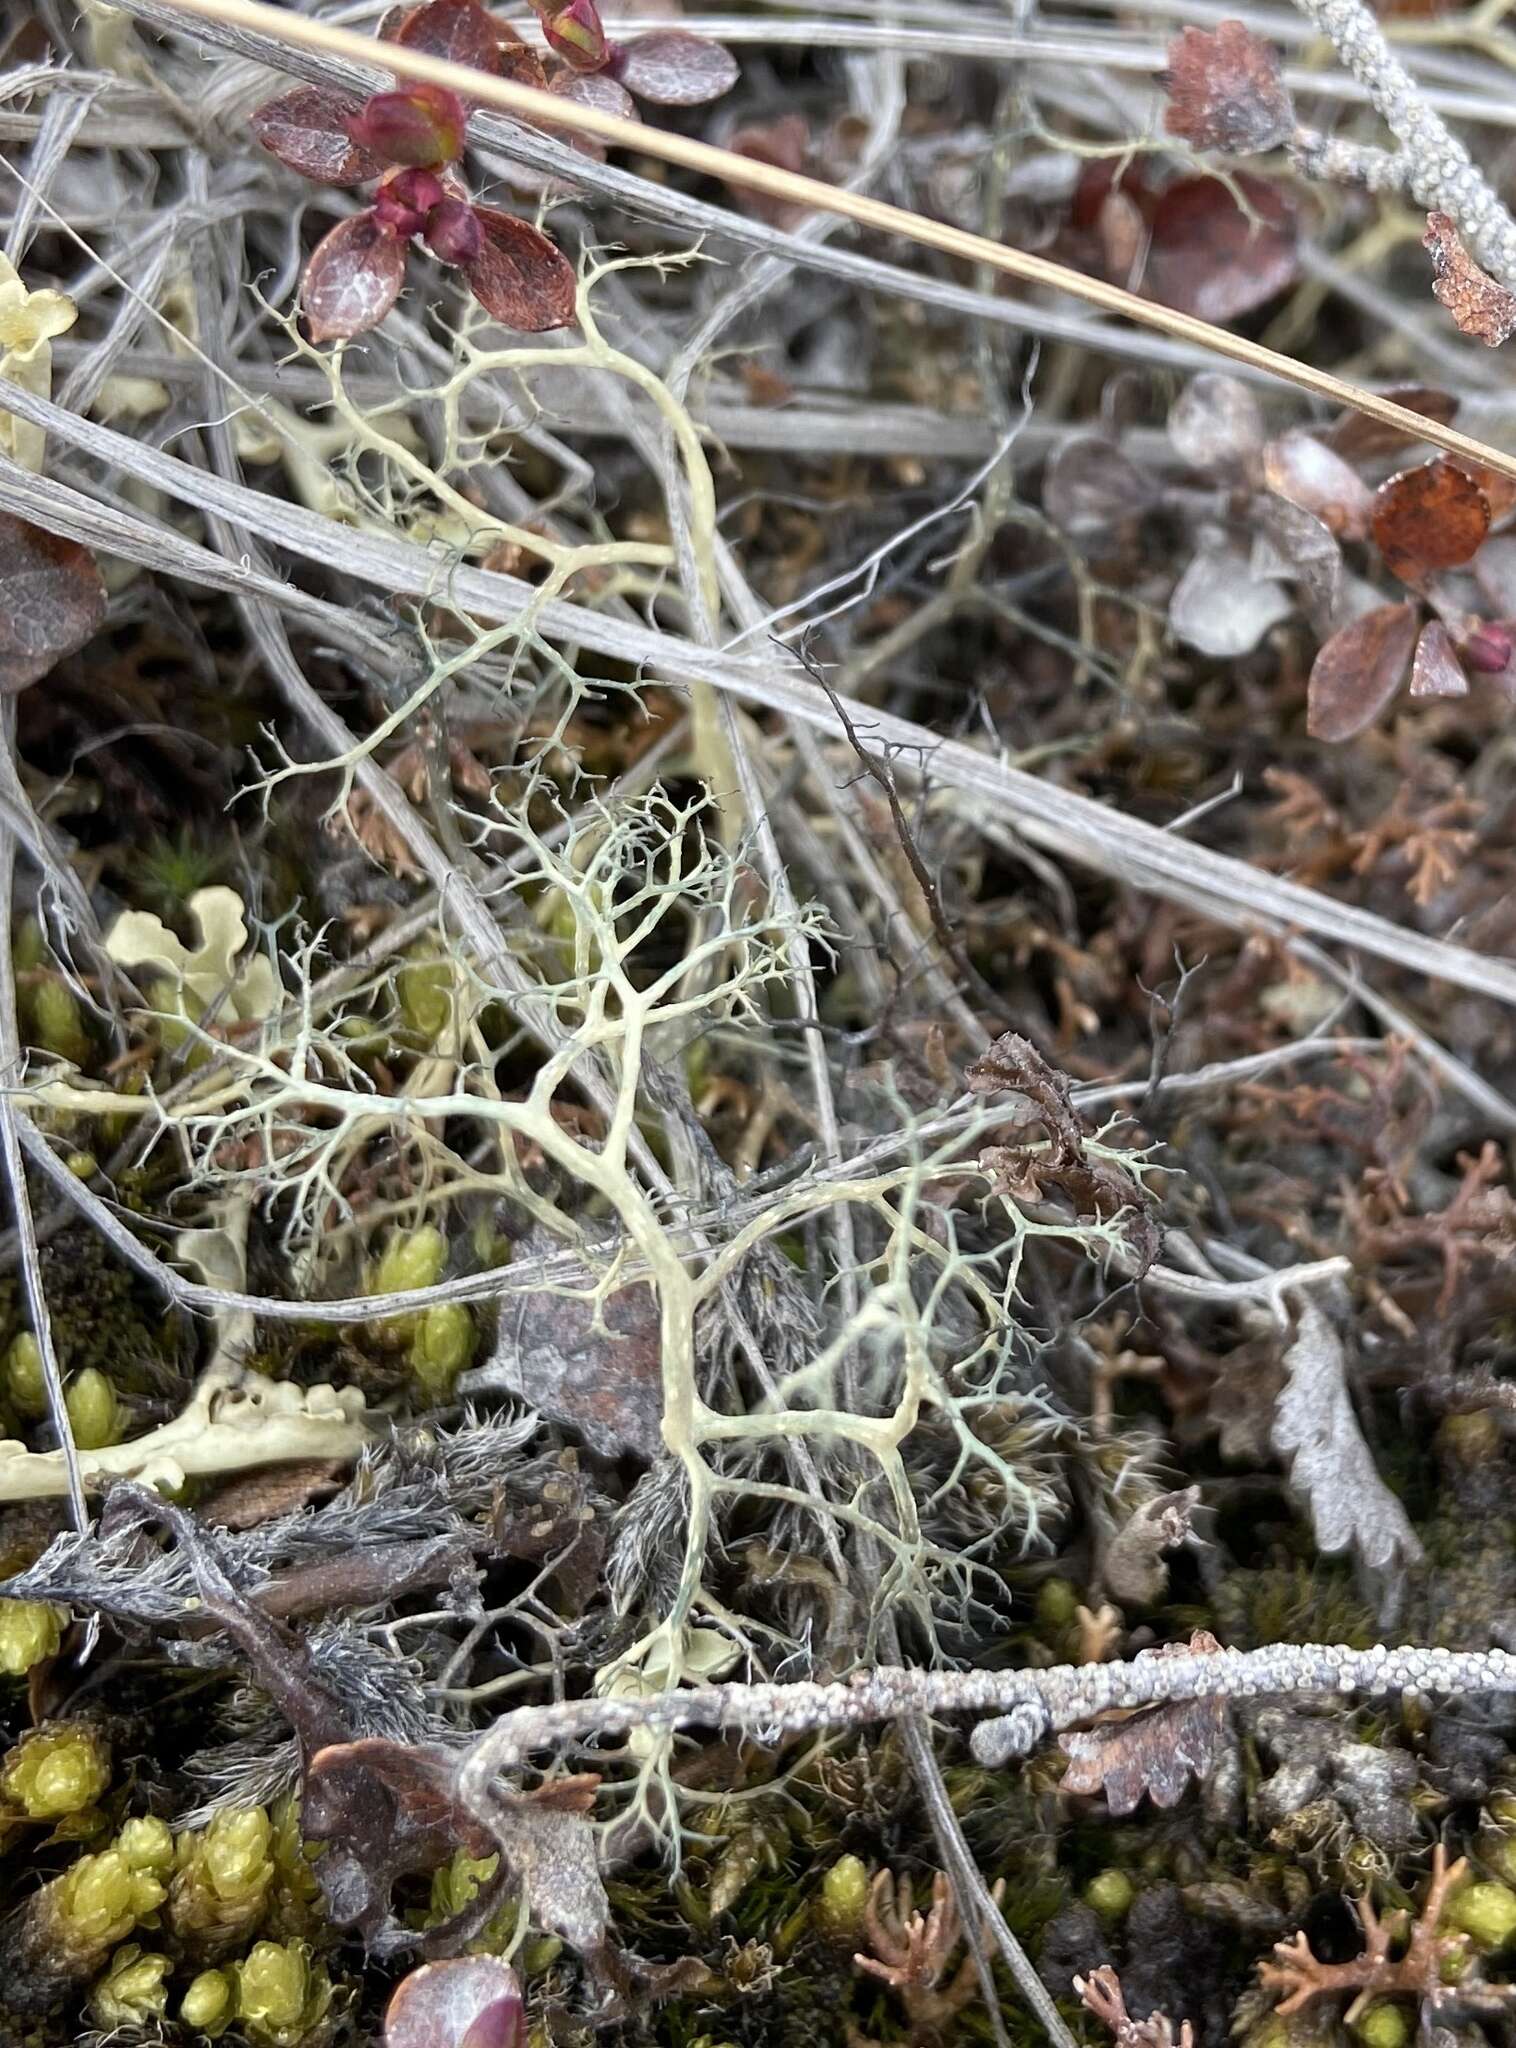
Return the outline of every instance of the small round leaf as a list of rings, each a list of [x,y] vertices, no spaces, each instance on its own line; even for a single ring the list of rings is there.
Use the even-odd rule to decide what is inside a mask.
[[[477,255],[464,272],[477,301],[503,326],[526,332],[546,331],[571,324],[575,316],[576,280],[573,267],[548,237],[519,218],[501,210],[481,206],[474,209],[484,239]]]
[[[662,105],[691,106],[714,100],[732,89],[741,73],[731,52],[717,42],[679,29],[649,33],[621,46],[613,68],[622,83],[637,97]]]
[[[383,163],[350,135],[348,125],[357,111],[356,103],[315,87],[302,86],[263,104],[250,117],[253,130],[261,145],[288,167],[313,180],[335,186],[352,186],[378,177]]]
[[[1334,742],[1346,741],[1368,727],[1396,694],[1404,678],[1417,637],[1418,615],[1413,603],[1378,607],[1340,629],[1321,647],[1312,668],[1308,689],[1308,730],[1314,738]]]
[[[476,0],[432,0],[409,11],[397,25],[391,40],[403,47],[490,73],[499,71],[500,46],[506,32]]]
[[[1417,581],[1431,573],[1457,567],[1471,559],[1485,540],[1490,524],[1490,503],[1477,481],[1449,460],[1440,458],[1404,471],[1386,481],[1375,494],[1371,531],[1390,571],[1405,581]]]
[[[302,303],[313,340],[350,339],[379,325],[396,303],[404,277],[407,244],[385,229],[371,209],[340,223],[320,242],[307,263],[302,286]]]
[[[513,1969],[491,1956],[466,1956],[419,1966],[403,1979],[392,1995],[385,2015],[383,2048],[518,2048],[524,2033],[522,1991]]]

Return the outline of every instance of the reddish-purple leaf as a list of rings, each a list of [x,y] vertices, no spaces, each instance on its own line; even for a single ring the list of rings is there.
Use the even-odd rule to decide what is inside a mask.
[[[1516,647],[1516,636],[1509,621],[1475,621],[1459,642],[1458,650],[1467,668],[1484,675],[1503,675],[1510,666]]]
[[[517,2048],[525,2030],[520,1984],[510,1966],[492,1956],[467,1956],[418,1966],[396,1986],[385,2014],[383,2048]]]
[[[348,125],[358,111],[356,102],[314,87],[301,86],[262,105],[251,114],[251,126],[261,145],[288,167],[313,180],[336,186],[357,185],[379,176],[383,162],[349,135]]]
[[[768,121],[742,126],[732,133],[726,145],[730,153],[764,165],[804,175],[808,169],[811,149],[810,123],[803,114],[791,112]],[[780,228],[793,229],[811,210],[792,201],[749,187],[734,177],[726,180],[746,211]]]
[[[313,340],[348,339],[373,328],[394,308],[404,277],[407,244],[385,228],[371,209],[338,224],[316,247],[305,268],[301,299]]]
[[[1340,629],[1320,648],[1310,674],[1308,694],[1308,730],[1314,738],[1335,742],[1347,740],[1368,727],[1396,694],[1404,677],[1417,636],[1417,609],[1412,603],[1378,607]]]
[[[412,50],[491,73],[499,72],[500,45],[506,32],[476,0],[432,0],[411,10],[397,23],[390,40]]]
[[[377,220],[398,239],[407,240],[422,232],[434,210],[445,200],[442,180],[431,170],[412,168],[393,173],[384,180],[375,196],[373,210]]]
[[[740,67],[730,51],[713,40],[680,30],[655,31],[618,46],[612,67],[616,76],[636,96],[660,105],[691,106],[705,103],[726,94],[737,82]]]
[[[425,226],[424,239],[427,247],[440,261],[451,266],[465,268],[477,260],[484,239],[476,210],[469,201],[446,196],[433,207]]]
[[[1447,628],[1440,621],[1432,620],[1424,627],[1418,640],[1413,663],[1409,695],[1414,698],[1453,698],[1467,696],[1469,689],[1468,678],[1459,660]]]
[[[81,648],[101,626],[107,609],[107,591],[88,549],[7,513],[0,513],[0,693],[15,694],[44,677],[65,657]]]
[[[1144,281],[1146,294],[1164,304],[1215,324],[1224,324],[1263,305],[1293,283],[1299,271],[1294,214],[1277,187],[1244,172],[1233,179],[1249,210],[1245,212],[1225,183],[1202,177],[1178,180],[1161,194],[1150,219],[1151,241]]]
[[[610,53],[610,46],[595,0],[562,0],[562,4],[537,7],[546,41],[553,51],[576,69],[593,72],[605,66]]]
[[[477,256],[464,272],[476,299],[502,325],[524,332],[546,331],[571,324],[575,318],[576,282],[574,268],[546,236],[515,216],[496,209],[481,206],[474,209],[484,239]]]

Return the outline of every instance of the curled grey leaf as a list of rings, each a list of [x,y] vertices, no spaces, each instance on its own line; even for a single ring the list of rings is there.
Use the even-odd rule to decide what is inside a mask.
[[[1400,1502],[1380,1478],[1358,1426],[1347,1386],[1347,1359],[1341,1335],[1330,1317],[1314,1299],[1304,1298],[1298,1307],[1296,1333],[1283,1358],[1288,1377],[1277,1404],[1270,1437],[1277,1453],[1289,1462],[1291,1483],[1309,1507],[1317,1543],[1325,1554],[1352,1549],[1364,1564],[1376,1570],[1416,1561],[1422,1550]]]

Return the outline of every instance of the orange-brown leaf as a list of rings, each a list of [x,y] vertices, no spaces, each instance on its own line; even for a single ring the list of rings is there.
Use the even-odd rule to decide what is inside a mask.
[[[1289,93],[1282,83],[1279,58],[1273,47],[1239,21],[1229,19],[1210,30],[1188,26],[1170,45],[1165,83],[1168,100],[1165,116],[1166,130],[1199,148],[1234,154],[1258,154],[1279,146],[1294,129],[1294,112]]]
[[[1446,213],[1430,212],[1423,244],[1431,254],[1434,274],[1432,288],[1435,297],[1447,307],[1460,331],[1492,347],[1502,345],[1516,330],[1516,295],[1488,275],[1467,253],[1453,221]]]
[[[1321,647],[1312,668],[1308,689],[1308,731],[1317,739],[1339,743],[1356,735],[1373,722],[1399,689],[1416,641],[1418,616],[1413,603],[1382,606],[1345,625]]]
[[[1490,503],[1477,481],[1448,459],[1440,457],[1390,477],[1375,494],[1371,533],[1392,572],[1406,582],[1415,582],[1432,573],[1457,567],[1470,560],[1483,542],[1490,527]]]

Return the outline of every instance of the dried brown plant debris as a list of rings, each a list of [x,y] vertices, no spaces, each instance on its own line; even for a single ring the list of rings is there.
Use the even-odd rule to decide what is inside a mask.
[[[1128,2013],[1118,1973],[1110,1965],[1101,1965],[1086,1977],[1075,1977],[1073,1987],[1088,2010],[1109,2029],[1118,2048],[1194,2048],[1194,2030],[1188,2020],[1182,2022],[1176,2036],[1173,2024],[1164,2014],[1156,2013],[1141,2021],[1135,2020]]]
[[[1434,274],[1433,295],[1448,308],[1459,330],[1493,347],[1504,343],[1516,330],[1516,295],[1490,277],[1469,255],[1451,218],[1446,213],[1430,212],[1423,244],[1431,254]]]
[[[1276,1961],[1260,1963],[1259,1976],[1264,1988],[1282,1993],[1277,2009],[1282,2014],[1298,2011],[1317,1996],[1352,1991],[1355,1995],[1344,2017],[1349,2026],[1372,2000],[1382,1995],[1407,1994],[1436,2000],[1445,1990],[1441,1974],[1444,1961],[1465,1948],[1464,1936],[1438,1934],[1438,1924],[1451,1891],[1461,1880],[1468,1866],[1462,1858],[1450,1863],[1443,1844],[1433,1850],[1430,1884],[1422,1909],[1411,1926],[1405,1950],[1397,1957],[1390,1954],[1398,1933],[1397,1918],[1382,1920],[1366,1893],[1353,1902],[1365,1934],[1364,1952],[1346,1963],[1330,1964],[1317,1960],[1303,1931],[1274,1947]]]
[[[913,1910],[913,1886],[908,1876],[897,1879],[887,1867],[879,1871],[872,1882],[864,1912],[864,1926],[870,1952],[853,1956],[857,1968],[890,1986],[904,2009],[913,2048],[923,2048],[944,2038],[953,2020],[979,1994],[979,1972],[972,1948],[949,1974],[963,1932],[950,1881],[941,1871],[934,1875],[929,1910]],[[851,2048],[870,2048],[869,2037],[850,2029]],[[1000,1880],[991,1892],[997,1906],[1005,1888]]]
[[[1164,83],[1168,99],[1165,130],[1198,148],[1232,154],[1258,154],[1279,146],[1294,132],[1294,112],[1289,92],[1282,82],[1279,53],[1240,21],[1227,20],[1208,30],[1188,26],[1170,45]]]
[[[1088,1796],[1104,1793],[1110,1813],[1118,1818],[1134,1811],[1146,1794],[1159,1809],[1176,1805],[1193,1777],[1202,1781],[1214,1764],[1226,1737],[1226,1705],[1221,1697],[1207,1696],[1127,1713],[1114,1714],[1088,1729],[1060,1736],[1059,1745],[1070,1761],[1061,1782],[1063,1792]],[[1220,1643],[1203,1629],[1186,1641],[1141,1652],[1146,1657],[1219,1652]]]
[[[1449,1313],[1471,1266],[1481,1262],[1499,1268],[1507,1265],[1516,1251],[1516,1197],[1508,1185],[1499,1185],[1509,1168],[1505,1153],[1497,1141],[1487,1140],[1477,1155],[1459,1154],[1460,1184],[1443,1209],[1431,1215],[1410,1215],[1408,1194],[1394,1177],[1366,1174],[1358,1187],[1346,1189],[1343,1200],[1344,1216],[1352,1231],[1355,1264],[1384,1278],[1385,1270],[1421,1253],[1434,1253],[1442,1264],[1442,1284],[1436,1300],[1436,1313]]]
[[[1106,1221],[1125,1215],[1127,1240],[1141,1274],[1153,1263],[1161,1247],[1161,1236],[1146,1189],[1110,1162],[1088,1153],[1086,1124],[1072,1103],[1068,1078],[1052,1067],[1026,1038],[1008,1030],[965,1070],[966,1085],[978,1095],[1013,1092],[1028,1098],[1036,1114],[1027,1124],[1040,1124],[1048,1137],[1046,1148],[1001,1143],[987,1147],[980,1153],[979,1166],[997,1190],[1020,1200],[1042,1200],[1056,1190],[1081,1214],[1091,1214]],[[1028,1126],[1016,1126],[1013,1137]]]

